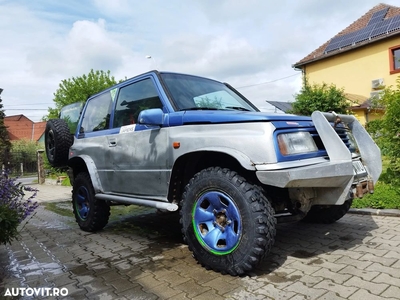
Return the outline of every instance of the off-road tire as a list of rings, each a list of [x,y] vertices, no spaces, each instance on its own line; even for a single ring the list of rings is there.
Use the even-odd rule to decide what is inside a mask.
[[[335,222],[342,218],[349,210],[352,204],[352,199],[346,201],[341,205],[314,205],[303,219],[303,221],[310,223],[330,224]]]
[[[180,205],[181,222],[183,237],[194,257],[204,268],[235,276],[245,274],[259,264],[269,252],[275,240],[276,230],[276,221],[273,208],[260,187],[249,183],[235,172],[230,170],[217,167],[213,167],[203,170],[196,174],[189,182],[185,188]],[[220,222],[221,215],[226,222],[223,229],[212,222]],[[221,213],[224,208],[225,212]]]
[[[86,172],[81,172],[76,177],[74,181],[73,188],[72,205],[76,221],[81,229],[85,231],[92,232],[98,231],[104,228],[108,222],[110,214],[110,206],[103,200],[96,199],[94,189],[89,174]]]
[[[46,154],[49,162],[52,167],[66,167],[68,160],[69,149],[73,143],[73,136],[70,132],[68,125],[66,121],[61,119],[52,119],[47,122],[45,132],[45,144]]]

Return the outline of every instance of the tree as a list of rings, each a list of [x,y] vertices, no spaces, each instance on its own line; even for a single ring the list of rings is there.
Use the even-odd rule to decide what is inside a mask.
[[[1,169],[1,164],[6,164],[8,160],[8,157],[11,146],[9,139],[7,128],[4,123],[5,114],[3,108],[2,100],[0,96],[0,167]]]
[[[85,102],[90,96],[95,94],[117,83],[114,77],[110,75],[110,71],[105,72],[103,71],[95,71],[92,69],[87,75],[83,75],[79,77],[74,77],[61,81],[57,90],[54,94],[54,98],[53,100],[57,108],[48,108],[48,116],[43,118],[46,119],[58,118],[61,109],[66,105],[78,102]]]
[[[295,95],[295,102],[292,103],[292,109],[290,113],[301,115],[311,115],[313,111],[317,110],[325,112],[328,111],[334,111],[337,113],[346,113],[349,106],[349,104],[347,100],[343,89],[339,89],[333,84],[328,85],[327,83],[317,84],[310,85],[306,79],[300,93]]]
[[[207,97],[202,98],[198,100],[195,100],[195,103],[197,107],[206,108],[215,108],[220,109],[218,108],[223,108],[222,99],[223,98],[218,99],[216,96],[214,99],[211,99],[206,96]]]

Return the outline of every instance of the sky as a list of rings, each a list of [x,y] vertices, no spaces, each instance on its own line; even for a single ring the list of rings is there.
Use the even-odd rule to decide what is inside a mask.
[[[62,80],[87,74],[92,70],[110,71],[117,81],[135,76],[154,69],[184,73],[208,77],[231,84],[263,111],[275,111],[266,101],[292,101],[301,88],[301,72],[294,70],[292,66],[381,2],[370,0],[282,0],[278,1],[264,0],[139,0],[71,0],[65,1],[43,0],[0,0],[0,83],[2,104],[6,116],[23,114],[37,123],[48,113],[48,107],[55,107],[53,98]],[[397,0],[382,0],[386,4],[400,6]]]

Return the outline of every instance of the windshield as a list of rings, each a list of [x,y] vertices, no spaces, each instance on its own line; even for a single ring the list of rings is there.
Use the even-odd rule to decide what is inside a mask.
[[[166,73],[162,73],[161,76],[178,110],[199,110],[203,109],[214,110],[229,110],[252,111],[259,111],[254,106],[241,96],[224,84],[213,80],[189,75]]]

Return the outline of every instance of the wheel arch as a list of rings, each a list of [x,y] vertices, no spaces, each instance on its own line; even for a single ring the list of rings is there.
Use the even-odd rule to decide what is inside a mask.
[[[68,162],[68,166],[73,170],[69,174],[71,184],[73,184],[74,180],[79,173],[84,172],[88,172],[92,182],[95,193],[98,193],[103,191],[103,189],[99,178],[97,174],[97,168],[94,162],[90,157],[90,156],[85,155],[81,155],[71,158]]]
[[[168,195],[169,200],[174,203],[179,203],[185,187],[191,178],[198,172],[209,167],[216,166],[223,168],[228,168],[242,175],[253,180],[256,180],[255,172],[255,167],[249,158],[242,153],[233,149],[229,149],[229,151],[217,149],[200,149],[200,150],[184,154],[178,157],[175,161],[172,169]]]

